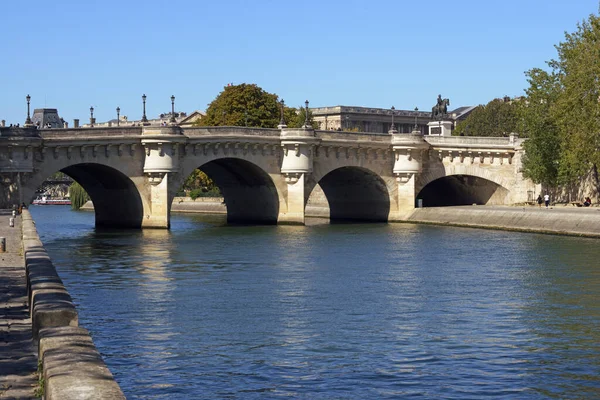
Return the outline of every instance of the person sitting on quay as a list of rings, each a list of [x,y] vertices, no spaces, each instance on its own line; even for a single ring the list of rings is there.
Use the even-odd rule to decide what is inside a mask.
[[[591,199],[588,195],[588,197],[586,197],[584,203],[583,201],[583,206],[586,207],[592,206],[591,205]]]

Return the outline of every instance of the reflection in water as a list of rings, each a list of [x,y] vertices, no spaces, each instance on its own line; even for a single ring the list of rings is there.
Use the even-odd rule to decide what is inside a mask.
[[[225,226],[223,217],[173,216],[171,231],[95,231],[92,214],[76,213],[60,208],[32,208],[38,227],[64,281],[77,302],[82,325],[90,329],[96,343],[128,398],[158,399],[295,397],[300,398],[400,398],[411,397],[456,399],[493,397],[526,399],[599,397],[600,348],[597,328],[600,324],[600,271],[595,264],[600,255],[596,240],[466,229],[399,224],[349,225],[312,224],[307,227],[277,226]]]

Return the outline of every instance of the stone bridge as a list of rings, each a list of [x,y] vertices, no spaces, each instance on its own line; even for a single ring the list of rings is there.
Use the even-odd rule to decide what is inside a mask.
[[[68,129],[0,128],[0,209],[32,201],[37,187],[54,172],[62,171],[81,184],[95,203],[96,226],[169,228],[171,203],[187,177],[197,168],[201,168],[219,187],[225,199],[229,223],[304,224],[305,208],[312,192],[326,196],[331,220],[396,221],[406,219],[421,199],[424,206],[468,204],[510,204],[528,201],[528,191],[536,191],[536,186],[521,175],[522,140],[514,136],[506,138],[448,137],[423,136],[416,132],[409,134],[373,134],[314,130],[310,128],[292,129],[268,129],[233,127],[217,127],[141,126],[135,127],[81,128]]]

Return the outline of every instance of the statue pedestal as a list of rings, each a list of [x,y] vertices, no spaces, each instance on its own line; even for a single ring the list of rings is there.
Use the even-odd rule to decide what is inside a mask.
[[[432,121],[428,123],[429,131],[429,136],[451,136],[452,128],[452,121]]]

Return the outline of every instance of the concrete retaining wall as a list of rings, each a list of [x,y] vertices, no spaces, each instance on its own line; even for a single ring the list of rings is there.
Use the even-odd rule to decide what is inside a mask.
[[[520,231],[591,237],[600,237],[600,208],[580,208],[559,205],[548,209],[528,206],[524,207],[507,207],[474,206],[425,208],[417,209],[407,218],[406,222],[438,224],[471,227]]]
[[[22,219],[24,259],[25,258],[28,293],[33,335],[34,340],[39,342],[39,354],[38,359],[41,363],[45,380],[45,400],[58,399],[65,400],[76,399],[97,399],[101,398],[124,399],[125,397],[96,349],[88,332],[84,329],[78,327],[78,315],[72,300],[43,246],[36,229],[35,224],[28,210],[23,210]]]

